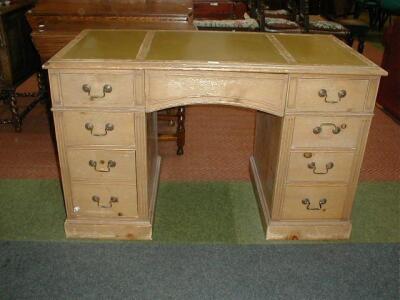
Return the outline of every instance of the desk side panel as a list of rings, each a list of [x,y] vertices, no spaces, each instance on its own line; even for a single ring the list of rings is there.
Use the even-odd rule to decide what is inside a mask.
[[[157,118],[157,112],[155,112],[146,114],[147,124],[147,166],[148,172],[147,176],[148,192],[149,214],[150,222],[153,224],[154,211],[155,207],[155,203],[157,194],[159,177],[160,169],[160,157],[158,154],[158,141]]]
[[[254,149],[254,160],[264,197],[264,199],[258,195],[259,201],[263,201],[260,206],[262,208],[265,220],[266,221],[271,218],[271,213],[273,209],[274,201],[273,201],[276,182],[277,170],[279,158],[280,146],[280,140],[282,124],[282,118],[261,112],[257,112],[256,119],[256,125]]]

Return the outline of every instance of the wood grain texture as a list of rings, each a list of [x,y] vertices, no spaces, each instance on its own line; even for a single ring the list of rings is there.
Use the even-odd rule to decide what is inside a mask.
[[[251,169],[253,173],[257,173],[257,175],[253,175],[253,177],[258,177],[265,197],[263,197],[267,202],[266,206],[270,209],[272,209],[274,205],[274,190],[276,178],[277,168],[279,160],[280,146],[279,144],[282,124],[282,118],[261,112],[257,112],[256,119],[256,124],[254,144],[254,155],[251,161]]]
[[[87,217],[110,218],[122,219],[126,217],[130,218],[134,218],[138,216],[137,211],[137,191],[135,185],[107,184],[92,184],[72,183],[72,193],[74,209],[73,210],[75,217]],[[93,197],[97,197],[98,199],[93,199]]]
[[[71,178],[74,180],[96,180],[105,182],[109,182],[115,180],[136,182],[136,176],[135,151],[119,150],[100,150],[84,149],[68,148],[67,151],[68,163],[70,170]],[[93,161],[96,165],[94,166],[90,165],[90,161]],[[114,162],[114,166],[109,162]]]
[[[147,173],[148,194],[147,198],[149,210],[149,215],[150,221],[153,225],[153,223],[155,204],[158,187],[160,172],[161,163],[161,159],[159,155],[158,142],[158,138],[157,113],[152,113],[146,114],[147,130],[147,165],[148,175]]]
[[[287,177],[287,182],[348,182],[352,168],[354,157],[354,153],[351,151],[342,152],[324,151],[291,151],[289,161],[289,165]],[[310,164],[316,165],[312,169]],[[332,168],[329,168],[328,164],[332,164]]]
[[[283,116],[283,105],[286,93],[287,79],[285,75],[252,74],[248,73],[245,77],[241,74],[226,72],[193,72],[183,71],[179,72],[175,71],[146,71],[146,85],[145,89],[146,97],[146,107],[147,111],[151,111],[158,110],[162,108],[193,104],[227,104],[251,108]]]
[[[96,72],[87,74],[63,73],[60,75],[61,87],[61,94],[62,100],[65,106],[85,106],[94,107],[99,106],[103,107],[122,106],[131,106],[134,102],[134,86],[132,83],[133,75],[131,72],[105,73]],[[104,88],[107,84],[112,88],[111,92],[105,92]],[[89,92],[85,92],[83,89],[83,85],[87,85]]]
[[[295,123],[295,127],[293,136],[292,149],[317,147],[321,148],[355,148],[357,145],[358,137],[362,131],[362,117],[348,116],[339,116],[341,117],[333,116],[296,116]],[[337,127],[341,131],[337,132]]]
[[[288,108],[297,111],[321,111],[352,112],[363,111],[367,95],[369,82],[368,78],[364,79],[357,78],[329,77],[306,76],[298,77],[297,76],[290,79],[295,82],[289,83],[295,87],[290,89]],[[345,91],[345,96],[340,98],[339,94],[341,91]],[[326,93],[326,97],[319,93],[324,90]]]
[[[111,221],[107,222],[103,219],[94,220],[72,219],[67,219],[64,225],[66,236],[68,238],[78,238],[101,239],[135,240],[151,240],[152,236],[152,228],[151,223],[130,221]]]
[[[267,230],[266,237],[269,240],[331,240],[350,239],[352,225],[349,221],[326,222],[314,222],[291,222],[293,223],[273,222],[269,223]]]
[[[286,57],[286,65],[277,65],[263,56],[264,63],[256,66],[252,60],[234,61],[236,70],[217,53],[215,63],[190,60],[197,56],[203,58],[211,54],[188,53],[183,45],[194,46],[186,37],[200,37],[199,44],[217,37],[230,41],[233,35],[198,35],[192,32],[182,34],[163,32],[148,33],[140,32],[146,42],[139,47],[138,41],[132,41],[135,59],[121,59],[121,53],[108,52],[106,59],[87,58],[96,46],[91,45],[82,57],[67,57],[67,53],[78,52],[82,40],[90,38],[91,31],[83,32],[45,66],[50,68],[58,135],[66,190],[70,193],[71,184],[79,187],[73,198],[69,194],[69,210],[76,203],[84,203],[85,215],[69,214],[66,224],[67,235],[76,237],[111,238],[150,238],[161,161],[158,155],[156,111],[168,107],[192,104],[220,104],[245,107],[258,110],[256,118],[254,154],[250,161],[252,177],[259,202],[267,239],[329,239],[348,238],[351,230],[350,215],[371,118],[370,107],[375,100],[378,77],[383,71],[361,58],[354,64],[347,59],[357,57],[331,37],[323,40],[333,43],[330,47],[341,54],[343,65],[334,65],[331,60],[320,66],[298,61],[302,53],[292,44],[296,37],[291,35],[289,48],[280,35],[275,40],[263,35],[258,35],[273,46],[282,59]],[[113,192],[121,194],[128,206],[117,211],[117,217],[90,215],[94,204],[99,206],[100,201],[77,201],[82,194],[86,200],[95,191],[107,200]],[[111,139],[102,144],[94,141],[82,124],[89,121],[101,128],[109,117],[120,128],[118,121],[128,124],[121,133],[121,145]],[[175,52],[160,53],[152,48],[155,44],[168,45],[176,40]],[[100,47],[114,31],[109,31],[102,36],[102,31],[94,31]],[[102,184],[118,183],[114,190],[91,189]],[[71,131],[83,130],[86,136],[76,135],[79,142],[70,142]],[[314,45],[318,37],[300,37],[301,41]],[[93,86],[93,96],[83,92],[82,84]],[[105,84],[113,84],[112,93],[101,91]],[[244,46],[240,55],[245,58],[251,51]],[[178,60],[163,61],[163,57],[177,56]],[[100,209],[112,204],[106,200]],[[127,51],[129,44],[128,40],[122,50]],[[134,32],[124,31],[125,38]],[[90,159],[98,163],[94,166],[89,164]],[[115,162],[115,166],[108,166],[107,161]],[[174,37],[170,42],[165,40],[167,36]]]
[[[70,146],[89,145],[94,146],[125,147],[134,148],[135,142],[134,122],[132,122],[134,115],[133,113],[119,113],[83,111],[63,111],[63,125],[65,132],[65,143]]]
[[[282,220],[317,220],[342,219],[342,211],[347,194],[347,190],[346,186],[296,186],[292,185],[286,188],[285,196],[285,200],[282,211]],[[310,205],[302,203],[302,201],[308,199]],[[320,205],[320,201],[325,199],[326,203]]]

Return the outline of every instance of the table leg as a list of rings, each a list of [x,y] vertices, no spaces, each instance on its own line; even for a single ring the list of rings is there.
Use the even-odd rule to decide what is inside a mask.
[[[19,114],[19,110],[17,104],[16,92],[17,91],[14,90],[10,91],[10,106],[12,123],[14,127],[16,132],[20,132],[21,130],[22,120]]]
[[[177,155],[183,155],[184,151],[183,148],[185,144],[185,124],[184,126],[185,119],[185,107],[180,107],[179,106],[177,115],[178,115],[177,135],[177,147],[178,147],[177,151]]]

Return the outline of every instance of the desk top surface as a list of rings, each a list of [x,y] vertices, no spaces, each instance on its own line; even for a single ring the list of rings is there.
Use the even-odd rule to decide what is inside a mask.
[[[57,62],[70,63],[75,61],[90,63],[102,61],[106,64],[112,62],[121,61],[133,63],[155,64],[185,64],[192,63],[200,66],[214,68],[220,66],[229,66],[277,67],[285,69],[302,66],[322,69],[336,67],[343,69],[367,69],[374,74],[385,75],[383,70],[332,36],[322,35],[276,34],[231,32],[181,31],[118,30],[88,30],[83,32],[44,66],[48,68],[56,67]]]

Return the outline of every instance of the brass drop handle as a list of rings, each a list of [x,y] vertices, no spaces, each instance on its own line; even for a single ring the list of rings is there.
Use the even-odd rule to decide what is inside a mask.
[[[44,24],[39,24],[38,27],[38,31],[40,32],[44,32],[46,27],[46,25]]]
[[[306,207],[307,210],[321,210],[325,211],[325,209],[323,209],[323,204],[324,206],[327,202],[327,199],[325,198],[320,199],[319,202],[319,207],[310,207],[311,205],[310,199],[306,198],[302,200],[302,204],[304,205],[308,205]]]
[[[308,168],[313,170],[313,173],[316,174],[320,175],[327,174],[331,168],[332,169],[334,167],[334,163],[332,162],[328,162],[325,166],[325,170],[321,172],[322,171],[317,171],[316,163],[315,162],[311,162],[309,163],[308,164]]]
[[[99,134],[95,133],[93,133],[94,127],[94,125],[92,123],[88,122],[86,123],[85,124],[85,130],[86,128],[90,132],[92,136],[105,136],[107,135],[109,131],[113,131],[114,129],[114,125],[110,123],[107,123],[105,124],[104,133]]]
[[[113,196],[111,196],[109,200],[109,204],[108,205],[104,205],[100,204],[101,200],[99,196],[94,195],[93,197],[92,195],[92,201],[97,203],[98,207],[103,208],[112,208],[113,203],[117,203],[118,202],[118,198]]]
[[[326,89],[320,89],[318,93],[319,97],[324,98],[324,101],[327,103],[339,103],[342,99],[346,97],[347,93],[347,91],[345,90],[340,90],[338,93],[338,100],[333,100],[335,101],[328,100],[328,94]]]
[[[91,93],[91,86],[87,84],[83,84],[82,86],[82,90],[90,96],[90,100],[100,99],[105,97],[106,95],[106,93],[111,93],[112,91],[112,86],[109,84],[105,84],[103,87],[103,95],[101,96],[92,96]]]
[[[116,167],[116,162],[112,160],[109,160],[105,169],[99,168],[98,169],[98,165],[97,161],[91,160],[89,162],[89,166],[94,168],[95,171],[100,172],[110,172],[112,167],[113,168]],[[99,161],[100,165],[104,165],[105,163],[105,161],[103,160],[101,160]]]
[[[322,131],[324,126],[327,127],[333,127],[332,129],[332,133],[334,134],[338,134],[340,133],[342,129],[346,129],[347,128],[347,124],[344,123],[339,126],[333,123],[321,123],[321,124],[313,129],[313,133],[316,134],[320,134]]]

